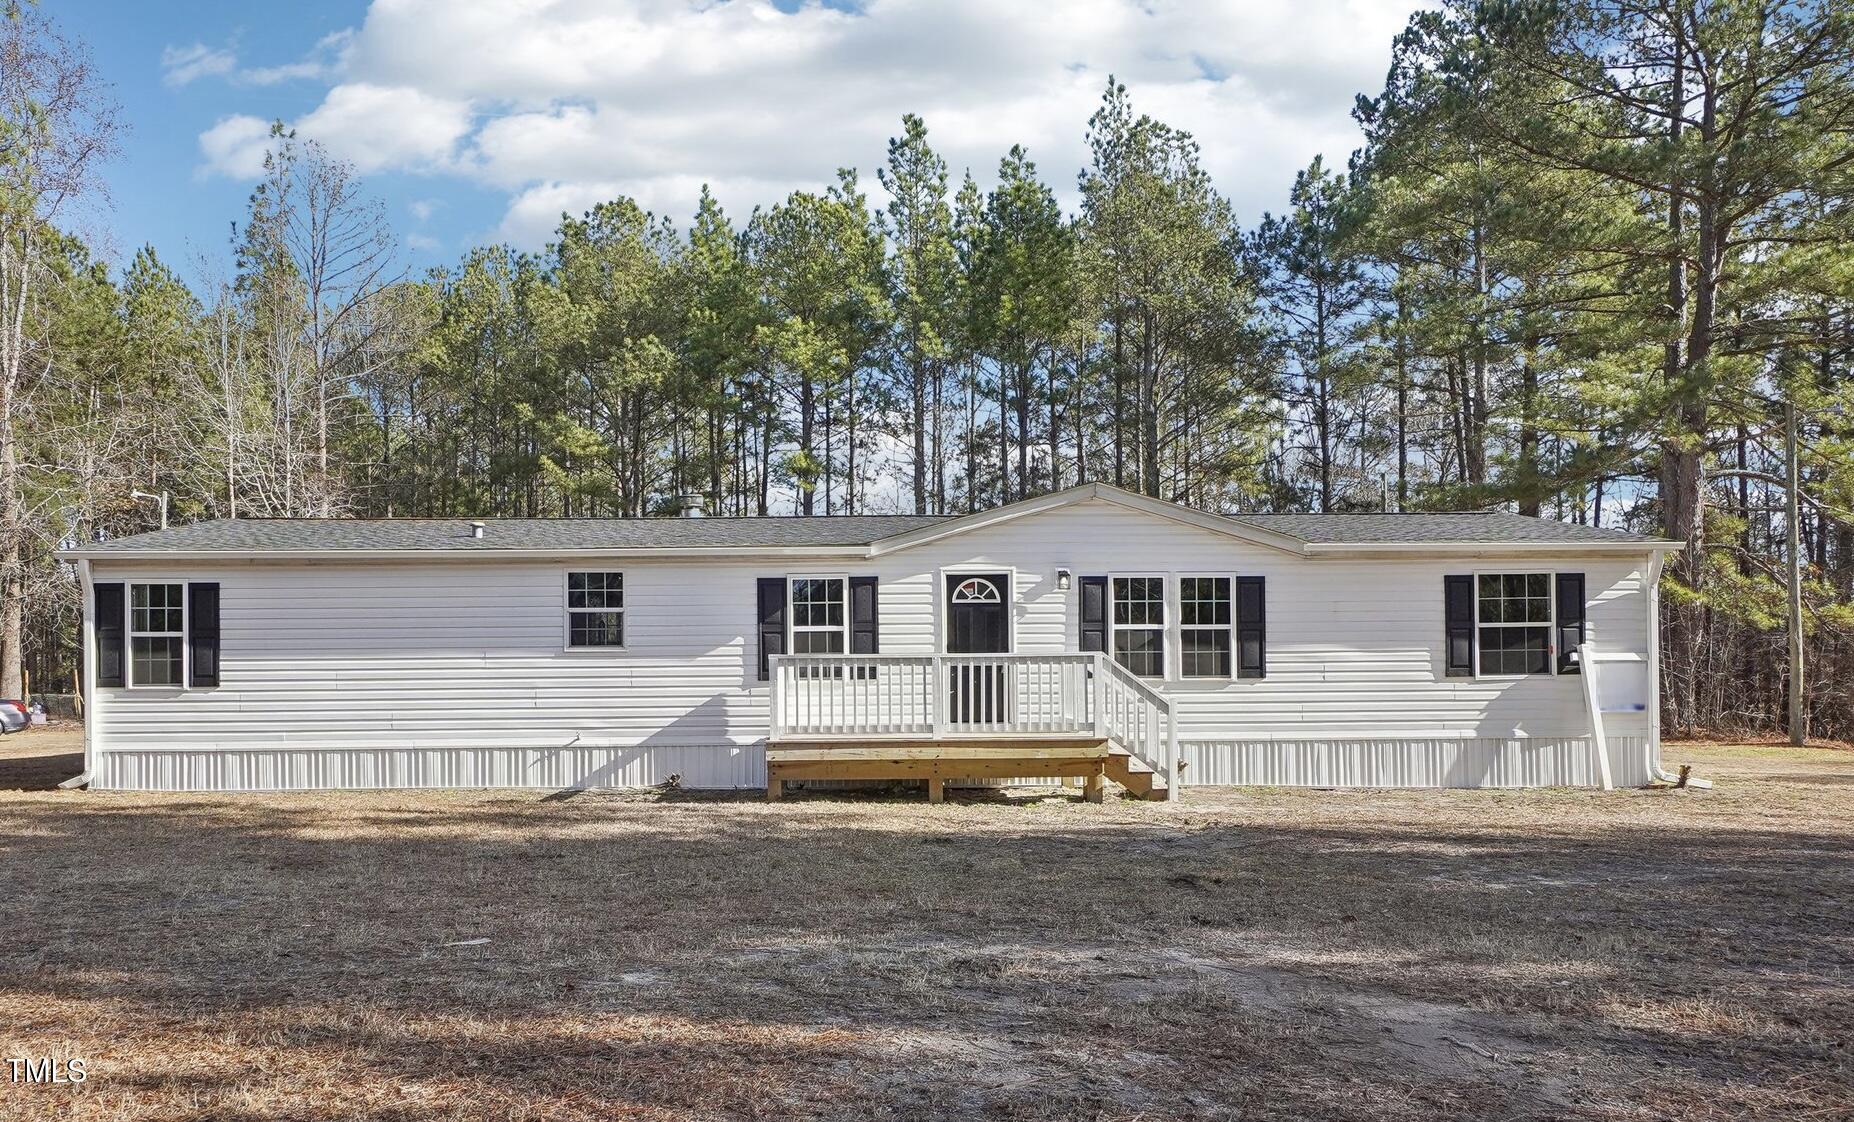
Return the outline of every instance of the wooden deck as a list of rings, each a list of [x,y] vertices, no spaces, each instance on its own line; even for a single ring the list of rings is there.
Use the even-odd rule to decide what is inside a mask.
[[[1071,652],[1028,655],[780,655],[771,657],[771,719],[766,751],[768,799],[779,799],[788,781],[925,779],[931,801],[941,801],[946,780],[1028,777],[1083,778],[1089,800],[1100,801],[1109,778],[1143,798],[1177,798],[1177,728],[1171,701],[1100,654]]]

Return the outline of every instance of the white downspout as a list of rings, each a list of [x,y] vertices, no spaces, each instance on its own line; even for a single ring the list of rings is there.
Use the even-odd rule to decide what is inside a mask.
[[[1648,613],[1647,646],[1650,668],[1648,714],[1649,738],[1649,769],[1651,777],[1658,782],[1674,784],[1679,782],[1679,777],[1664,770],[1661,760],[1661,719],[1660,698],[1661,676],[1660,641],[1660,606],[1659,583],[1665,563],[1665,553],[1657,549],[1651,556],[1648,577]],[[1688,777],[1687,787],[1710,788],[1712,781]]]
[[[81,600],[82,640],[80,647],[81,702],[84,725],[84,768],[80,774],[58,783],[61,790],[87,786],[94,774],[99,732],[98,691],[95,686],[95,625],[91,565],[89,559],[81,559],[76,563]]]

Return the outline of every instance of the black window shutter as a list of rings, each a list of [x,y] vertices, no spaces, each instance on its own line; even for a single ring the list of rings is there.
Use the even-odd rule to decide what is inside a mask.
[[[849,580],[850,616],[851,621],[849,654],[879,654],[878,593],[878,578],[871,576],[851,576]]]
[[[96,686],[101,687],[120,687],[125,685],[126,655],[125,585],[118,582],[93,584],[96,651]]]
[[[1260,576],[1243,576],[1237,578],[1237,635],[1238,653],[1237,676],[1241,678],[1264,678],[1266,674],[1265,578]]]
[[[195,687],[220,685],[220,585],[216,582],[195,582],[187,584],[188,608],[189,684]]]
[[[1475,639],[1475,601],[1473,577],[1469,575],[1446,575],[1445,580],[1445,621],[1446,635],[1445,674],[1451,677],[1472,677],[1474,673]]]
[[[1557,671],[1561,674],[1576,674],[1580,672],[1575,656],[1577,649],[1585,640],[1586,633],[1585,618],[1586,589],[1584,573],[1557,573],[1556,580]]]
[[[785,654],[786,634],[785,622],[786,608],[786,581],[784,577],[761,577],[757,583],[758,658],[758,680],[769,679],[769,656]]]
[[[1079,649],[1084,652],[1106,651],[1106,624],[1107,576],[1085,576],[1080,579],[1080,622]]]

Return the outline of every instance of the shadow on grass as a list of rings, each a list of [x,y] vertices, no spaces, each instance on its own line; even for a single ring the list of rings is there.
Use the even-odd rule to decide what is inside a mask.
[[[101,1000],[121,1018],[249,1039],[251,1054],[425,1075],[600,1111],[649,1108],[720,1113],[862,1117],[869,1102],[908,1116],[1203,1116],[1189,1095],[1274,1096],[1285,1117],[1344,1117],[1361,1095],[1418,1109],[1435,1073],[1401,1066],[1337,1017],[1265,1008],[1178,964],[1182,957],[1306,975],[1326,999],[1391,992],[1516,1014],[1553,1043],[1628,1071],[1601,1095],[1636,1096],[1644,1057],[1723,1104],[1776,1069],[1801,1089],[1848,1086],[1847,1062],[1820,1049],[1854,1008],[1845,935],[1854,921],[1854,846],[1845,835],[1681,823],[1677,815],[1581,828],[1513,828],[1486,805],[1472,823],[1299,821],[1063,806],[1075,796],[997,792],[929,812],[912,793],[822,797],[770,806],[748,796],[665,789],[650,797],[387,793],[358,796],[95,796],[0,803],[0,837],[12,890],[0,895],[0,998],[13,1012]],[[1753,1034],[1688,1011],[1718,1007],[1724,993],[1766,1025]],[[1106,977],[1149,996],[1104,1002]],[[963,1034],[989,1041],[978,1055],[943,1041]],[[916,1104],[912,1088],[932,1083],[945,1094]]]
[[[63,781],[82,773],[84,760],[83,752],[78,752],[25,756],[0,756],[0,790],[43,791],[54,790]]]

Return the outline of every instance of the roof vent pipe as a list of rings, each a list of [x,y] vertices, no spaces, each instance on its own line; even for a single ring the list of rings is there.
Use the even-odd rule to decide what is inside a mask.
[[[473,521],[470,523],[471,529],[471,537],[474,539],[482,539],[484,535],[485,525],[484,521]]]

